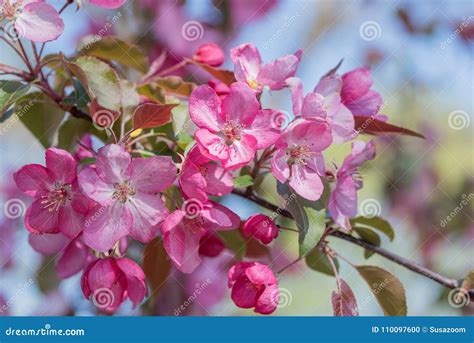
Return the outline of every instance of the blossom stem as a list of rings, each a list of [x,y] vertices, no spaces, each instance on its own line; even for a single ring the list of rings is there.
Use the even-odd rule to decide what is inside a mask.
[[[277,270],[277,274],[281,274],[286,270],[294,265],[303,259],[303,257],[300,257],[298,258],[292,262],[285,266],[281,269],[278,272]]]

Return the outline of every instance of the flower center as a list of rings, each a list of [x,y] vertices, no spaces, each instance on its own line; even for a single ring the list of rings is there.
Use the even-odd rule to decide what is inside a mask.
[[[13,4],[11,0],[5,0],[3,4],[0,9],[0,19],[4,16],[10,20],[14,19],[17,15],[21,14],[23,0],[18,0],[14,3]]]
[[[288,157],[288,163],[289,165],[296,164],[306,164],[306,159],[313,157],[314,153],[310,150],[309,145],[304,145],[302,146],[296,146],[289,148],[287,148],[286,153]]]
[[[71,185],[67,184],[62,184],[58,182],[55,182],[54,188],[49,191],[48,195],[42,196],[41,204],[44,209],[48,209],[49,212],[58,211],[61,206],[65,204],[67,200],[71,200],[72,196],[71,191]]]
[[[221,135],[225,138],[225,142],[228,146],[232,145],[234,141],[242,139],[241,138],[242,125],[231,122],[227,122],[224,126],[221,131]]]
[[[255,80],[248,80],[247,82],[250,87],[255,90],[257,90],[259,86],[259,83]]]
[[[113,197],[123,203],[125,203],[129,198],[130,197],[135,195],[136,194],[136,190],[132,187],[130,186],[129,181],[126,181],[122,183],[115,182],[117,183],[114,183],[115,192],[113,193]]]

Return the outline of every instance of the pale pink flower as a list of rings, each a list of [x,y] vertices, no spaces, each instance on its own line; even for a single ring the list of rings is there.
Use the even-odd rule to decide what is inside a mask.
[[[211,159],[222,161],[223,168],[230,169],[236,169],[245,165],[252,160],[257,150],[265,148],[273,144],[279,138],[279,129],[271,126],[271,119],[275,112],[269,109],[262,110],[254,92],[246,84],[238,82],[231,85],[229,93],[222,101],[211,87],[203,85],[196,88],[191,95],[189,103],[189,112],[192,120],[199,128],[195,133],[195,138],[202,154]]]
[[[77,162],[71,154],[64,150],[49,147],[46,151],[46,167],[36,164],[31,164],[24,166],[14,174],[14,179],[19,189],[36,200],[28,209],[25,218],[26,228],[33,233],[56,233],[61,232],[71,238],[76,237],[83,229],[85,215],[90,208],[91,203],[82,193],[77,185],[76,174]]]
[[[299,50],[292,55],[288,55],[277,59],[267,64],[263,64],[259,51],[253,44],[243,44],[231,49],[231,58],[234,65],[234,71],[237,81],[243,82],[247,83],[250,87],[256,91],[261,92],[265,86],[272,90],[280,90],[287,86],[285,82],[286,79],[295,76],[303,51]]]
[[[275,145],[277,150],[272,159],[272,173],[279,182],[284,183],[289,180],[289,186],[299,195],[309,200],[318,200],[323,192],[323,184],[320,176],[325,175],[325,169],[324,160],[321,152],[331,144],[332,140],[331,131],[329,125],[324,122],[317,121],[313,119],[296,119],[287,127]]]
[[[362,185],[361,180],[354,177],[358,167],[366,161],[375,158],[375,147],[373,141],[366,143],[362,141],[355,141],[352,146],[352,153],[346,157],[342,165],[336,175],[336,185],[330,196],[328,207],[330,213],[336,224],[346,230],[351,230],[349,218],[357,216],[357,191]]]
[[[176,175],[176,168],[170,157],[158,156],[147,158],[132,158],[123,145],[111,144],[98,149],[95,168],[89,167],[83,170],[78,177],[80,186],[84,193],[98,204],[89,212],[85,222],[84,233],[84,240],[87,245],[99,251],[105,252],[112,248],[119,239],[128,235],[143,243],[149,242],[157,233],[159,224],[163,221],[168,213],[159,194],[174,182]]]
[[[247,219],[243,226],[243,232],[245,236],[249,237],[253,237],[258,240],[259,240],[264,244],[268,244],[272,241],[278,236],[279,232],[278,228],[272,219],[265,215],[261,214],[255,214]]]
[[[232,267],[229,271],[228,276],[228,287],[232,288],[231,297],[234,302],[238,307],[245,308],[255,308],[254,311],[263,314],[272,314],[276,309],[279,302],[279,295],[278,282],[271,269],[267,266],[257,262],[240,262]]]

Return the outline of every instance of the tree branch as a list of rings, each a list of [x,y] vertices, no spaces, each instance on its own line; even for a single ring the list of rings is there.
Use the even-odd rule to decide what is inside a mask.
[[[384,257],[389,260],[402,266],[414,272],[429,278],[446,287],[452,289],[460,287],[460,282],[457,280],[448,278],[426,268],[421,266],[416,263],[370,243],[339,231],[331,231],[328,235],[341,239],[360,246],[368,250]],[[277,206],[259,197],[254,194],[246,195],[244,191],[234,189],[232,193],[248,199],[254,202],[260,206],[270,210],[288,218],[293,219],[292,214],[285,209]],[[474,289],[469,291],[470,296],[474,296]]]

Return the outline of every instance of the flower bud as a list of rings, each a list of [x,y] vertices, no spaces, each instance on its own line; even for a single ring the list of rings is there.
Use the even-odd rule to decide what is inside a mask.
[[[265,215],[261,214],[257,214],[248,218],[243,227],[243,232],[245,236],[249,237],[253,237],[258,240],[259,240],[264,244],[268,244],[274,239],[278,236],[279,232],[278,228],[271,218]]]
[[[196,51],[193,59],[200,63],[206,64],[212,66],[219,66],[223,64],[225,59],[225,55],[222,49],[216,44],[211,43],[209,44],[205,44],[199,47]]]

